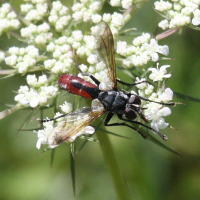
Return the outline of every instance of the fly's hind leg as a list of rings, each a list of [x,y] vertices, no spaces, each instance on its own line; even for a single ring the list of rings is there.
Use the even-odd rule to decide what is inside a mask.
[[[148,129],[159,135],[162,139],[166,141],[168,138],[167,136],[162,134],[158,131],[154,129],[153,128],[146,125],[142,123],[137,121],[133,121],[128,119],[123,118],[122,115],[118,115],[118,116],[120,120],[134,124],[137,124],[147,128]]]
[[[108,113],[108,114],[104,122],[104,125],[107,126],[125,126],[130,128],[138,132],[144,139],[148,139],[148,136],[146,136],[138,130],[135,128],[123,122],[124,123],[116,123],[108,124],[111,119],[112,118],[114,114],[112,113]]]

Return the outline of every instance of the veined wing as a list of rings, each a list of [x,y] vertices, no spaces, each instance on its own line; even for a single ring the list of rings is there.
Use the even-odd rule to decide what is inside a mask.
[[[99,55],[102,60],[105,64],[107,69],[108,77],[110,81],[112,84],[112,88],[116,88],[116,68],[114,54],[114,42],[112,33],[109,26],[104,22],[102,22],[97,26],[99,27],[98,32],[95,36],[97,41],[96,48]]]
[[[49,145],[56,145],[60,144],[64,142],[73,142],[77,136],[83,134],[84,130],[84,128],[90,124],[98,118],[104,113],[104,108],[102,107],[91,108],[89,107],[85,107],[63,116],[63,117],[62,119],[61,117],[56,126],[53,134],[54,134],[53,140],[51,144]]]

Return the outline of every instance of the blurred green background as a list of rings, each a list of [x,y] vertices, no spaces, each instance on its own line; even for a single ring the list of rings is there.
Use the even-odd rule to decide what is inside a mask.
[[[186,103],[186,106],[178,105],[172,109],[172,115],[165,120],[178,129],[178,131],[167,129],[160,131],[170,137],[166,143],[162,141],[157,137],[163,143],[181,154],[182,158],[156,145],[150,141],[142,139],[137,133],[133,132],[127,128],[110,128],[107,130],[132,138],[130,139],[124,139],[117,137],[109,136],[113,146],[117,160],[130,193],[132,199],[143,200],[151,200],[189,199],[196,200],[200,199],[200,103],[174,98],[175,101],[180,101]],[[70,169],[70,153],[69,145],[65,144],[61,145],[56,149],[54,162],[52,167],[50,167],[50,158],[51,152],[49,151],[37,156],[39,151],[35,148],[37,139],[36,134],[27,131],[17,134],[18,130],[29,115],[31,111],[19,111],[0,121],[0,199],[7,200],[13,199],[18,200],[46,199],[50,200],[57,199],[74,199]],[[169,57],[176,59],[172,61],[160,62],[160,65],[165,64],[171,64],[172,75],[167,84],[172,90],[198,98],[200,98],[200,32],[184,27],[182,35],[174,34],[167,38],[162,40],[159,44],[168,44],[170,51]],[[109,172],[98,143],[88,142],[76,158],[76,199],[89,199],[102,200],[117,199]],[[154,34],[158,23],[162,18],[152,10],[153,1],[149,1],[134,17],[125,27],[135,27],[140,32],[149,32]],[[2,103],[14,104],[14,96],[20,85],[25,85],[25,77],[18,75],[7,79],[0,80],[0,103]],[[0,47],[3,49],[10,45],[5,34],[0,38]],[[37,128],[37,124],[36,117],[24,126],[27,128]],[[50,110],[46,115],[52,117],[53,110]],[[20,1],[13,1],[17,8],[19,5]],[[7,107],[1,104],[0,109],[2,111]],[[19,42],[14,44],[18,46]]]

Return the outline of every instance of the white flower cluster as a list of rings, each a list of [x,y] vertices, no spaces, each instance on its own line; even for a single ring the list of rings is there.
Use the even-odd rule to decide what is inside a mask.
[[[48,7],[47,0],[29,0],[29,3],[23,4],[20,6],[21,10],[22,13],[25,14],[25,20],[29,21],[29,22],[42,20],[46,15],[47,17],[48,11]]]
[[[81,0],[70,8],[66,7],[59,1],[53,1],[50,8],[47,0],[25,0],[26,4],[21,5],[21,11],[22,15],[19,19],[23,21],[25,26],[20,29],[21,35],[29,45],[23,48],[16,47],[12,47],[6,52],[0,52],[0,62],[4,60],[6,64],[13,68],[19,73],[25,74],[31,71],[42,70],[50,72],[51,76],[42,75],[37,78],[35,75],[26,75],[27,86],[20,86],[15,99],[19,108],[29,106],[33,108],[41,106],[48,106],[50,100],[58,95],[58,86],[53,86],[51,82],[55,82],[59,74],[73,72],[75,64],[74,59],[83,63],[79,66],[82,71],[94,75],[102,84],[98,87],[102,90],[108,90],[111,84],[107,74],[105,63],[99,59],[94,50],[96,45],[95,36],[96,34],[100,35],[98,24],[102,21],[106,22],[110,27],[114,37],[119,36],[119,31],[124,25],[124,15],[119,12],[99,14],[102,7],[102,1],[98,0]],[[160,46],[156,40],[151,38],[150,34],[144,33],[140,36],[135,38],[130,46],[125,42],[119,41],[117,44],[117,53],[125,58],[122,63],[127,68],[134,66],[142,66],[151,60],[155,62],[159,60],[159,54],[168,55],[169,51],[168,46]],[[36,132],[38,136],[37,148],[39,149],[42,144],[48,144],[50,148],[54,148],[58,143],[59,136],[65,134],[69,127],[74,128],[72,124],[81,122],[81,117],[79,120],[72,119],[76,113],[70,118],[66,117],[56,119],[56,124],[52,121],[44,123],[44,129]],[[158,130],[167,126],[163,117],[171,113],[170,109],[157,104],[143,101],[145,108],[144,112],[148,120],[152,120],[152,127]],[[170,102],[174,93],[168,88],[167,89],[161,88],[155,94],[153,86],[146,83],[142,83],[137,85],[140,95],[155,101],[164,102]],[[11,6],[6,3],[0,9],[0,35],[4,32],[10,30],[19,29],[20,23],[17,19],[17,15],[11,10]],[[171,77],[166,70],[167,66],[163,66],[159,69],[149,68],[151,72],[150,79],[161,82],[163,79]],[[121,6],[126,9],[143,0],[110,0],[111,6]],[[66,142],[72,143],[78,136],[85,134],[94,134],[94,129],[90,127],[85,128],[69,137]],[[72,105],[66,102],[59,108],[65,113],[69,113],[72,109]],[[90,30],[91,35],[84,25],[85,30],[77,29],[79,23],[87,23],[88,26],[93,25]],[[91,81],[89,77],[84,77],[84,79]],[[137,78],[137,82],[143,81]],[[164,13],[167,10],[163,9]],[[16,38],[19,39],[16,33]],[[59,112],[56,117],[60,115]]]
[[[68,36],[63,36],[50,42],[47,46],[47,51],[52,53],[53,59],[49,59],[44,62],[44,67],[54,73],[64,73],[69,72],[74,65],[74,61],[72,59],[73,54],[71,49],[75,49],[78,56],[82,59],[86,59],[90,66],[88,67],[83,64],[80,66],[83,71],[86,72],[92,73],[96,78],[100,78],[100,81],[106,79],[106,73],[102,71],[105,67],[105,63],[99,62],[96,55],[92,54],[94,52],[96,43],[94,36],[88,35],[83,35],[82,31],[78,30],[68,33]],[[113,31],[118,35],[118,30],[122,27],[124,22],[122,14],[116,13],[110,14],[104,14],[103,19],[107,20],[108,23],[110,23],[111,29]],[[98,30],[98,26],[93,26],[90,31],[95,35]],[[89,80],[88,77],[83,77],[84,79]]]
[[[36,146],[36,148],[40,149],[42,143],[43,144],[47,144],[49,148],[54,148],[58,146],[56,139],[57,139],[63,136],[69,129],[73,128],[73,124],[75,124],[77,123],[76,119],[67,118],[66,119],[64,115],[62,118],[58,118],[57,120],[45,122],[43,123],[44,127],[44,129],[38,131],[34,131],[36,134],[37,132],[38,140]],[[90,126],[86,126],[78,132],[67,139],[65,142],[70,143],[74,142],[76,138],[84,134],[85,135],[90,135],[94,133],[95,131],[95,129],[94,128]],[[53,117],[58,117],[63,114],[59,113],[55,113],[57,114]],[[66,104],[66,102],[62,107],[64,106],[65,108]],[[77,119],[79,123],[79,121],[82,119]],[[67,114],[68,112],[70,110],[67,110]],[[54,125],[54,122],[58,122],[56,123]]]
[[[85,58],[86,60],[88,56],[94,51],[95,47],[95,38],[93,36],[89,35],[84,35],[83,40],[80,47],[76,50],[78,51],[76,51],[78,56],[80,56],[80,58]]]
[[[169,49],[167,45],[161,46],[162,45],[158,45],[158,43],[155,39],[151,39],[151,37],[149,33],[143,33],[142,35],[135,38],[132,42],[133,45],[129,46],[126,41],[118,41],[117,44],[117,48],[116,52],[120,55],[126,58],[124,60],[123,58],[122,65],[127,68],[128,68],[133,66],[138,67],[145,65],[150,60],[155,62],[158,61],[159,57],[158,53],[162,54],[166,56],[168,55],[169,51]]]
[[[88,72],[92,74],[93,74],[93,76],[101,82],[108,83],[108,85],[110,81],[109,81],[106,69],[106,66],[104,62],[103,61],[99,61],[99,59],[97,55],[96,54],[92,54],[88,57],[87,61],[90,65],[89,69],[88,67]],[[83,78],[85,78],[81,76],[81,74],[78,75]]]
[[[65,101],[64,104],[59,106],[64,113],[68,113],[72,111],[72,104]]]
[[[3,60],[4,62],[5,57],[5,53],[2,51],[0,51],[0,64]]]
[[[181,1],[173,0],[169,1],[159,0],[161,1],[157,1],[154,3],[155,9],[162,13],[162,17],[163,15],[166,19],[161,21],[158,26],[164,30],[169,28],[173,28],[190,25],[198,26],[200,23],[200,9],[199,11],[200,1],[198,0],[179,0]]]
[[[47,51],[52,53],[53,59],[49,59],[44,62],[44,67],[54,73],[59,74],[69,72],[74,64],[74,62],[72,59],[73,55],[70,44],[73,39],[71,41],[71,38],[64,36],[61,37],[51,42],[47,45]]]
[[[13,47],[9,48],[8,52],[10,55],[5,58],[5,63],[11,67],[15,68],[19,73],[23,73],[23,74],[27,72],[28,70],[29,69],[35,66],[37,61],[38,61],[40,57],[39,54],[39,50],[33,46],[32,45],[25,48]]]
[[[167,127],[169,124],[165,122],[165,120],[163,117],[167,116],[171,114],[171,109],[160,104],[159,104],[152,102],[146,101],[142,101],[142,107],[144,107],[144,113],[146,118],[151,121],[151,127],[158,131]],[[173,93],[171,89],[170,88],[166,88],[166,90],[163,85],[157,92],[154,92],[154,86],[144,82],[145,83],[137,84],[136,86],[139,90],[138,89],[138,93],[140,96],[148,98],[150,100],[158,102],[167,103],[171,101],[173,97]],[[167,73],[166,68],[171,67],[167,65],[165,65],[160,67],[160,70],[157,65],[157,69],[153,68],[149,68],[149,71],[153,72],[149,75],[150,79],[154,81],[158,81],[160,86],[160,82],[164,80],[163,79],[171,77],[171,74],[165,74]],[[137,76],[135,84],[136,83],[138,83],[147,80],[145,79],[139,79]]]
[[[93,20],[93,22],[99,23],[101,20],[101,16],[98,14],[97,13],[101,10],[102,6],[102,2],[99,0],[83,0],[79,3],[75,3],[72,7],[72,11],[74,12],[72,16],[73,19],[77,22],[86,22],[91,21],[92,18]]]
[[[10,4],[6,3],[4,3],[0,9],[0,35],[1,35],[5,32],[7,32],[11,30],[15,30],[19,29],[21,24],[20,25],[20,21],[17,18],[17,16],[15,12],[11,10],[13,9],[11,8]]]
[[[135,3],[137,5],[139,3],[145,0],[110,0],[110,2],[111,6],[116,7],[121,7],[125,9],[127,9],[134,5]]]
[[[94,20],[95,18],[92,19],[94,23],[98,23],[102,21],[106,22],[109,26],[112,32],[114,38],[119,35],[119,30],[123,27],[124,23],[124,18],[122,14],[115,12],[113,14],[105,13],[103,15],[102,20],[98,21],[100,20],[96,21]],[[99,30],[98,26],[93,26],[92,28],[91,26],[91,31],[92,35],[96,35],[99,31]]]
[[[82,31],[78,30],[71,31],[65,27],[73,20],[79,22],[74,16],[84,13],[82,19],[84,22],[90,12],[91,16],[85,21],[91,20],[95,23],[99,23],[100,21],[104,21],[108,23],[112,31],[114,36],[117,36],[119,31],[124,24],[124,19],[122,14],[115,12],[112,14],[108,13],[104,13],[102,17],[98,13],[101,8],[101,1],[95,1],[85,0],[73,5],[72,9],[73,13],[73,19],[69,13],[69,9],[59,1],[52,2],[51,10],[48,11],[46,0],[31,0],[21,6],[21,10],[24,15],[25,13],[25,19],[31,23],[26,27],[20,29],[21,35],[27,43],[38,47],[38,48],[45,49],[51,54],[48,59],[43,60],[45,69],[49,70],[55,74],[68,73],[71,71],[74,66],[73,55],[73,50],[76,50],[76,54],[82,59],[87,60],[89,56],[94,52],[96,42],[93,36],[89,35],[83,35]],[[23,51],[23,47],[19,50],[14,52],[8,52],[12,55],[6,57],[5,62],[10,66],[15,68],[20,73],[26,73],[30,68],[34,66],[39,59],[39,51],[36,56],[34,48],[32,52]],[[90,63],[89,61],[90,66],[82,65],[85,72],[96,73],[96,77],[101,77],[102,81],[104,76],[98,73],[98,72],[102,70],[102,63],[98,64],[96,69],[96,63]],[[56,31],[64,33],[62,37],[58,37],[51,32],[50,25],[55,27]],[[98,26],[93,26],[90,33],[95,34]],[[42,19],[48,15],[49,13],[48,21],[44,22]],[[41,14],[39,15],[35,14],[41,10]],[[33,24],[37,21],[37,25]],[[30,46],[26,48],[24,49],[29,49]],[[39,21],[42,21],[41,25]],[[4,57],[2,53],[2,59]],[[45,58],[43,55],[41,57]]]
[[[54,86],[48,86],[48,80],[46,76],[47,75],[43,75],[38,78],[38,81],[35,75],[28,75],[26,79],[29,86],[20,86],[20,90],[19,88],[18,93],[15,97],[15,101],[17,101],[19,106],[28,106],[28,105],[33,108],[37,107],[38,105],[42,106],[47,105],[48,98],[49,99],[50,99],[54,97],[58,94],[58,88]]]
[[[37,26],[38,25],[30,24],[30,25],[26,27],[21,29],[21,36],[27,39],[27,43],[36,45],[37,46],[43,46],[48,43],[52,40],[53,35],[50,31],[49,33],[50,28],[49,24],[45,22],[46,23],[41,24]]]
[[[48,19],[51,25],[53,25],[58,32],[64,31],[64,30],[71,20],[71,16],[69,12],[69,10],[66,6],[62,5],[63,4],[59,1],[56,1],[52,2],[52,8],[49,15]]]

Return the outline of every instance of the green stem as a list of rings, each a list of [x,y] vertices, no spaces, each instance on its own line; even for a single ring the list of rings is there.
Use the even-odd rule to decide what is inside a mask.
[[[105,161],[109,169],[112,179],[114,185],[118,198],[118,200],[129,200],[131,199],[130,196],[128,189],[121,172],[113,150],[112,145],[109,139],[108,135],[101,132],[100,131],[97,135],[98,140],[102,143],[101,148]]]
[[[0,120],[11,114],[16,111],[20,109],[21,107],[17,105],[9,109],[3,110],[5,111],[0,112]]]
[[[126,24],[133,16],[134,15],[146,4],[148,0],[143,0],[145,1],[140,2],[136,5],[133,6],[125,11],[123,15],[124,17],[124,23]]]

